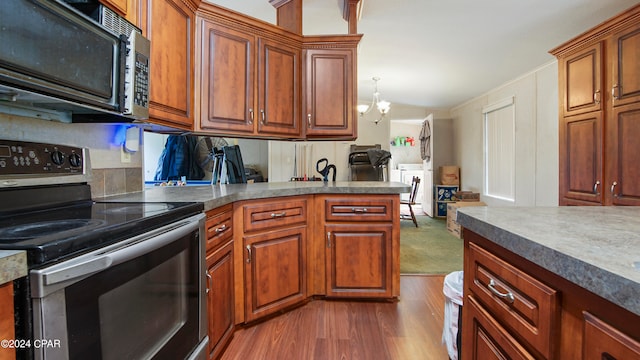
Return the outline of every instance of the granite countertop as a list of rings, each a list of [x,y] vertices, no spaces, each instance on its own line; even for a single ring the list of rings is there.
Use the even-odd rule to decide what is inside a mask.
[[[27,263],[26,252],[21,250],[0,250],[0,285],[14,280],[27,275]]]
[[[571,282],[596,294],[640,316],[640,207],[513,207],[488,207],[466,207],[458,209],[457,220],[460,225],[523,257]]]
[[[312,182],[286,182],[239,184],[196,186],[172,186],[147,188],[143,191],[108,197],[94,200],[101,201],[157,202],[203,202],[205,211],[237,201],[244,200],[298,195],[319,194],[395,194],[406,193],[410,191],[410,185],[398,182],[383,182],[365,181],[343,182],[329,182],[316,181]]]

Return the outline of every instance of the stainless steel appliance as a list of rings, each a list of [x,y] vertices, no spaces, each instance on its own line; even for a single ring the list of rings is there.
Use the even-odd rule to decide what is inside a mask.
[[[115,121],[119,122],[148,118],[150,44],[135,26],[108,28],[61,1],[49,0],[12,0],[0,2],[0,41],[2,48],[0,55],[0,95],[2,108],[47,110],[53,119],[61,121],[91,121],[102,122]],[[122,19],[119,24],[127,21]]]
[[[386,166],[388,162],[388,158],[379,163],[375,160],[372,161],[372,153],[382,152],[380,143],[375,145],[351,145],[348,161],[350,170],[349,177],[349,181],[386,181]]]
[[[207,359],[206,282],[203,205],[199,203],[150,203],[96,202],[91,199],[89,186],[90,170],[88,150],[69,146],[0,140],[0,249],[22,249],[27,251],[29,275],[14,282],[16,338],[29,341],[47,339],[49,346],[17,348],[18,359]]]

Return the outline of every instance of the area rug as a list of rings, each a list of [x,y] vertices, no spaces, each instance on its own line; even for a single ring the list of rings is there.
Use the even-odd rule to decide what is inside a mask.
[[[425,215],[417,217],[419,227],[416,228],[411,220],[401,220],[400,239],[400,274],[445,274],[463,269],[463,241],[447,231],[446,226],[446,219],[434,218]]]

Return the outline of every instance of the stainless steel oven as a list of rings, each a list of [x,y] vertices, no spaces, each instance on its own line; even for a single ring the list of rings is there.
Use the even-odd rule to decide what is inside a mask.
[[[14,281],[15,318],[17,343],[26,345],[16,349],[18,359],[207,359],[206,277],[203,204],[199,203],[153,202],[132,203],[126,202],[93,201],[90,196],[88,150],[69,146],[0,140],[0,249],[21,249],[27,252],[29,276]]]
[[[33,309],[34,339],[44,339],[49,343],[36,349],[36,359],[168,359],[194,358],[205,353],[206,342],[201,341],[201,335],[206,333],[205,323],[199,320],[205,311],[204,284],[201,277],[204,272],[204,242],[199,239],[204,227],[204,215],[201,214],[59,263],[30,272]],[[193,344],[198,344],[202,348],[193,349]]]

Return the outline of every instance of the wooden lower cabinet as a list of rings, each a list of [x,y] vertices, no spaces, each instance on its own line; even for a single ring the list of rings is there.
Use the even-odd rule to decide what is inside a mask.
[[[4,284],[0,285],[0,339],[15,339],[14,312],[13,287],[13,282],[11,281]],[[2,347],[0,349],[0,359],[6,359],[8,360],[16,358],[16,354],[15,349]]]
[[[640,316],[616,305],[589,291],[576,285],[473,232],[464,229],[464,302],[462,310],[462,333],[461,359],[520,359],[611,360],[640,359]]]
[[[306,298],[305,259],[306,226],[300,226],[293,228],[244,237],[245,252],[245,322],[249,322],[278,311],[289,306],[302,302]]]
[[[233,247],[233,239],[226,244],[206,257],[207,275],[208,285],[207,283],[208,319],[209,353],[209,359],[214,359],[219,358],[227,344],[232,338],[235,325],[234,310],[235,305],[234,300]]]
[[[337,225],[325,225],[325,232],[327,237],[326,258],[326,295],[332,297],[379,297],[390,298],[392,294],[392,274],[391,270],[392,260],[392,224],[343,224]]]
[[[610,360],[614,359],[618,360],[627,359],[640,359],[640,342],[633,339],[593,315],[589,313],[585,313],[584,334],[584,351],[583,358],[586,360]]]

